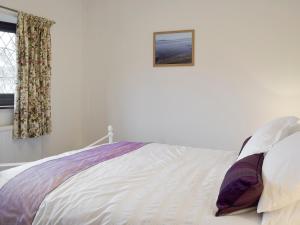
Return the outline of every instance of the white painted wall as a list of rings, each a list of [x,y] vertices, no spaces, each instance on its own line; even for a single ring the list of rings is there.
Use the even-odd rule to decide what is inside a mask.
[[[0,0],[0,4],[6,6],[52,19],[57,22],[52,29],[53,64],[52,87],[52,104],[53,126],[53,131],[51,135],[40,138],[29,140],[21,140],[10,142],[11,140],[7,135],[5,140],[0,136],[0,162],[15,161],[15,160],[28,161],[44,156],[56,154],[65,151],[81,146],[82,140],[82,114],[83,111],[82,104],[83,44],[83,9],[81,0]],[[9,117],[11,112],[5,112],[1,110],[0,117],[0,121],[10,121]],[[16,159],[15,155],[25,153],[27,153]],[[39,146],[40,151],[32,147],[34,145]]]
[[[0,109],[0,127],[10,125],[13,123],[13,109]]]
[[[13,140],[12,137],[12,127],[10,126],[2,126],[0,129],[0,164],[2,163],[13,162],[26,162],[40,159],[42,155],[42,143],[40,138],[36,139],[29,139],[25,141],[21,140]]]
[[[0,0],[0,4],[50,18],[57,22],[52,28],[53,60],[52,95],[53,121],[53,133],[47,137],[30,140],[21,140],[15,150],[2,144],[7,141],[0,138],[0,152],[1,162],[8,161],[23,160],[15,158],[17,151],[27,152],[22,159],[32,160],[37,157],[56,154],[80,146],[106,133],[106,124],[112,123],[118,139],[149,141],[227,149],[238,149],[244,138],[263,122],[277,116],[292,114],[300,116],[299,96],[300,74],[300,28],[299,1],[295,0],[280,1],[260,0],[247,1],[195,0],[88,0]],[[179,29],[196,29],[196,63],[195,67],[152,68],[152,33],[156,31],[173,30]],[[1,111],[0,121],[10,121],[9,112]],[[33,145],[39,146],[41,144],[41,152],[31,149]]]
[[[294,0],[281,1],[261,0],[244,1],[234,0],[223,1],[219,0],[106,0],[85,0],[86,26],[85,65],[84,92],[86,96],[84,120],[85,142],[97,137],[99,133],[104,133],[106,124],[111,123],[116,131],[117,138],[122,139],[149,141],[226,149],[239,149],[243,139],[262,123],[278,116],[294,114],[300,116],[300,16],[299,12],[300,1]],[[152,33],[156,31],[177,30],[180,29],[196,29],[195,67],[152,68]]]

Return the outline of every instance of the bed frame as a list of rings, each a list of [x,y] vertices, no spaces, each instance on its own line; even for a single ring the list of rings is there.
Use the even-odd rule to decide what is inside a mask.
[[[102,142],[107,139],[108,139],[108,144],[112,144],[113,142],[113,138],[114,134],[113,133],[113,129],[111,125],[109,125],[107,129],[107,135],[106,135],[103,137],[99,139],[87,146],[86,147],[86,148],[91,147]]]
[[[111,125],[109,125],[107,129],[107,134],[103,137],[97,140],[85,147],[83,148],[88,148],[104,142],[104,141],[108,139],[108,142],[105,143],[111,144],[113,143],[113,138],[114,134],[113,133],[113,129]],[[0,171],[11,168],[23,165],[29,162],[18,162],[16,163],[0,163]]]

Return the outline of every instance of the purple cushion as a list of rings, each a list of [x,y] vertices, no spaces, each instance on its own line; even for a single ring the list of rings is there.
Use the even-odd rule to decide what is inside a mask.
[[[216,216],[224,215],[245,209],[252,207],[256,207],[258,203],[260,197],[263,190],[262,173],[262,165],[264,157],[263,153],[248,156],[234,163],[234,164],[227,172],[221,186],[217,202],[218,212],[217,210]]]

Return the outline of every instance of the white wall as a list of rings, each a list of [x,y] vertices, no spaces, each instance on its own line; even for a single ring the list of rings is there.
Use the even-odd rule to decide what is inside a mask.
[[[51,135],[40,138],[29,140],[23,140],[17,141],[19,147],[12,147],[11,143],[3,147],[4,142],[0,143],[1,149],[0,148],[1,162],[15,160],[12,156],[21,150],[26,152],[26,157],[16,159],[19,160],[29,160],[39,158],[43,156],[51,155],[82,146],[82,112],[84,111],[82,107],[82,85],[83,63],[83,15],[82,0],[0,0],[0,4],[30,13],[52,19],[57,22],[52,29],[53,66],[52,85],[52,103],[53,131]],[[31,146],[27,143],[36,144],[41,143],[42,147],[42,151],[30,150]],[[10,112],[5,112],[1,110],[0,121],[8,117]],[[24,149],[26,145],[28,149]]]
[[[263,122],[277,116],[292,114],[300,116],[299,98],[300,94],[300,65],[299,61],[300,51],[300,16],[298,12],[300,2],[296,0],[279,1],[261,0],[246,1],[230,0],[226,1],[216,0],[150,0],[50,0],[0,0],[0,4],[56,20],[52,30],[53,58],[52,92],[53,132],[50,136],[31,140],[22,140],[20,146],[6,155],[4,147],[0,149],[1,161],[6,161],[2,157],[10,159],[25,146],[30,150],[30,145],[42,146],[42,152],[34,150],[25,154],[33,158],[59,153],[82,145],[104,134],[107,124],[111,123],[115,127],[117,139],[139,140],[227,149],[236,149],[240,147],[241,141]],[[179,29],[196,29],[196,63],[195,67],[152,68],[152,33],[156,31],[173,30]],[[0,121],[9,120],[9,112],[1,111]]]
[[[110,122],[115,128],[119,139],[139,140],[227,149],[238,149],[243,139],[262,123],[275,117],[289,114],[300,115],[300,61],[300,16],[299,12],[300,1],[294,0],[281,1],[259,0],[246,1],[232,0],[225,1],[219,0],[106,0],[85,0],[86,25],[85,48],[85,86],[84,93],[86,93],[84,129],[86,133],[83,140],[86,142],[104,132],[105,126]],[[152,68],[152,33],[156,31],[177,30],[180,29],[196,29],[195,67]]]
[[[0,164],[2,163],[13,162],[26,162],[40,159],[43,153],[42,150],[42,144],[41,139],[29,139],[25,141],[21,140],[14,140],[12,137],[12,127],[10,126],[2,126],[0,129]],[[0,169],[1,171],[1,166]]]
[[[96,7],[94,11],[92,7],[95,5],[90,5],[90,1],[83,0],[84,6],[84,47],[84,69],[83,84],[82,82],[84,96],[83,103],[83,141],[85,144],[89,144],[100,137],[105,135],[107,131],[106,128],[107,124],[106,111],[107,113],[106,98],[105,96],[106,92],[105,88],[106,86],[107,63],[108,59],[106,53],[107,47],[104,52],[102,46],[105,43],[110,44],[110,42],[106,41],[107,36],[106,34],[107,22],[105,10],[102,6],[106,3],[103,1],[95,1]]]

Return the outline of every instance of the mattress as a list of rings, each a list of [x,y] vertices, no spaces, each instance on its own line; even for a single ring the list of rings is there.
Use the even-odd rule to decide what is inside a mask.
[[[242,225],[257,225],[261,223],[261,218],[255,211],[238,215],[219,217],[214,216],[216,210],[215,203],[222,180],[227,170],[237,157],[236,152],[194,148],[188,147],[151,143],[135,151],[98,164],[70,178],[53,191],[49,193],[41,204],[33,222],[34,225],[108,225],[121,225],[125,224],[134,225]],[[79,152],[74,151],[41,160],[8,170],[0,173],[0,188],[13,177],[30,167],[51,160]],[[82,149],[81,151],[87,151],[90,149]]]

